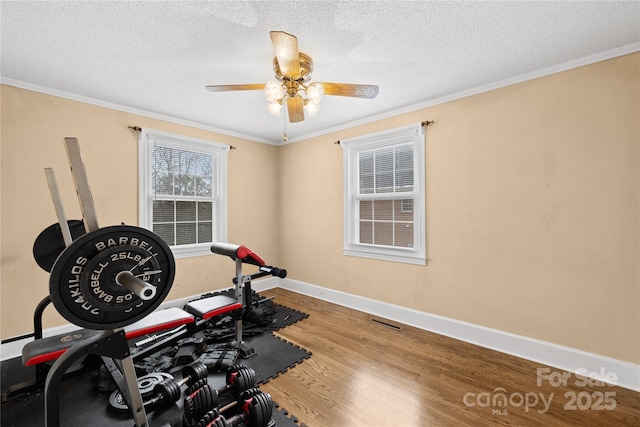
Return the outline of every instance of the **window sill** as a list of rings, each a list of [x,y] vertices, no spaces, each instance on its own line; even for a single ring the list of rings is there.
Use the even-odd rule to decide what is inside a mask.
[[[426,265],[426,257],[414,253],[409,254],[373,249],[362,249],[344,248],[343,251],[344,255],[386,261],[404,263],[418,265]]]
[[[173,254],[175,259],[189,258],[194,257],[210,255],[212,253],[210,249],[211,243],[203,243],[205,244],[200,244],[177,246],[171,246],[170,248]]]

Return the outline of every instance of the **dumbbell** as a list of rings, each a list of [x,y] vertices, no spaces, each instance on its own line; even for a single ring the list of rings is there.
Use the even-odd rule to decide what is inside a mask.
[[[257,382],[256,375],[254,370],[243,365],[236,365],[229,368],[226,375],[226,385],[218,390],[213,389],[212,385],[206,384],[199,386],[198,383],[188,389],[184,401],[184,415],[183,419],[185,425],[193,425],[205,414],[212,409],[219,407],[219,395],[228,391],[235,398],[242,397],[246,391],[254,388]]]
[[[160,382],[154,386],[152,398],[144,402],[145,407],[153,405],[164,406],[169,406],[179,400],[181,393],[180,387],[184,385],[199,385],[199,387],[206,385],[208,374],[208,369],[202,362],[196,362],[185,366],[182,370],[183,380],[177,381],[174,379],[167,379]]]
[[[222,415],[220,410],[215,409],[207,413],[200,421],[196,427],[234,427],[243,423],[249,427],[269,427],[271,423],[273,408],[273,402],[270,395],[264,392],[260,392],[252,396],[242,402],[242,412],[228,419]]]

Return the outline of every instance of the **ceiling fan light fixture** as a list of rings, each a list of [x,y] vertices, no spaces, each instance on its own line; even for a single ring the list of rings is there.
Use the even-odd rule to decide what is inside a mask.
[[[319,104],[317,103],[310,102],[310,100],[306,100],[304,104],[304,109],[306,113],[309,117],[314,117],[318,112],[320,108]]]
[[[318,105],[321,101],[322,97],[324,94],[324,90],[323,86],[319,83],[311,83],[306,90],[306,94],[309,101],[313,104]]]
[[[267,108],[269,112],[273,115],[277,117],[280,117],[282,108],[283,106],[282,100],[277,100],[275,101],[267,104]]]
[[[284,97],[285,91],[281,83],[275,80],[271,80],[267,82],[264,88],[265,95],[268,101],[272,103],[276,102]]]

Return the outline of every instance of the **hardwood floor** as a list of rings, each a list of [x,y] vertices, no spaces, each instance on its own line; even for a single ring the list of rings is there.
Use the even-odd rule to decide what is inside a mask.
[[[260,387],[277,402],[309,427],[380,426],[472,426],[495,425],[536,426],[640,426],[640,393],[591,381],[592,385],[584,385],[586,379],[560,370],[404,325],[401,331],[373,322],[370,315],[278,288],[260,293],[265,296],[275,296],[277,303],[308,313],[309,318],[278,331],[279,336],[312,352],[312,357]]]

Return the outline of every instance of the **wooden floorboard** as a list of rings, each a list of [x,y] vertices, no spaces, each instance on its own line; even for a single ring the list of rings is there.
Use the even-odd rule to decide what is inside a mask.
[[[312,357],[262,386],[277,402],[309,427],[378,426],[487,426],[492,425],[529,426],[640,426],[640,393],[592,381],[592,385],[583,385],[586,379],[557,369],[404,325],[400,331],[371,321],[371,315],[277,288],[261,292],[265,296],[275,296],[277,303],[308,313],[309,318],[280,330],[279,336],[312,352]],[[548,368],[547,375],[553,380],[566,376],[566,386],[544,380],[538,386],[538,368]]]

